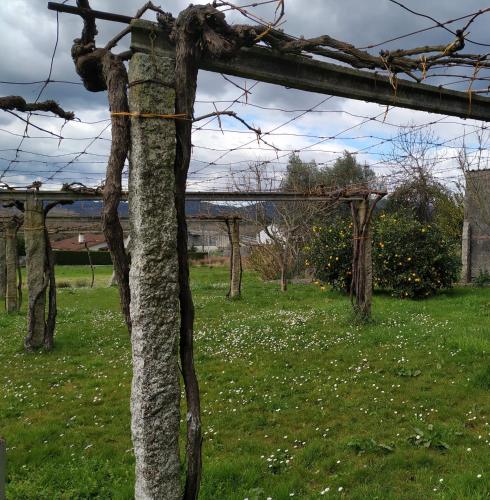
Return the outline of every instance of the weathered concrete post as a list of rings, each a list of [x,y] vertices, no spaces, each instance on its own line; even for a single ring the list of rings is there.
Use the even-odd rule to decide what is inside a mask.
[[[18,262],[17,249],[17,236],[18,224],[16,219],[14,217],[6,223],[6,229],[5,238],[6,244],[5,248],[6,256],[6,309],[9,313],[18,311],[19,307],[19,302],[17,284],[17,266]]]
[[[35,194],[27,198],[25,205],[24,216],[24,229],[26,253],[26,268],[28,295],[28,332],[24,342],[25,348],[29,350],[43,348],[45,337],[45,315],[46,289],[48,284],[45,280],[46,250],[46,246],[44,226],[44,211],[43,202],[37,199]]]
[[[229,228],[230,233],[230,288],[228,296],[230,298],[239,298],[241,294],[241,287],[242,267],[240,247],[239,222],[239,218],[235,217],[231,220],[231,228]]]
[[[5,229],[5,225],[1,223],[0,228],[0,300],[5,302],[6,292],[6,250]]]
[[[175,189],[174,168],[176,141],[174,120],[170,119],[133,117],[131,125],[131,146],[129,192],[129,205],[132,261],[130,272],[133,374],[131,400],[131,419],[136,468],[135,499],[176,500],[181,498],[179,449],[180,395],[177,349],[180,323],[177,248],[177,224],[174,193]],[[173,59],[152,54],[135,53],[129,63],[130,111],[140,113],[173,114],[175,103],[175,63]]]

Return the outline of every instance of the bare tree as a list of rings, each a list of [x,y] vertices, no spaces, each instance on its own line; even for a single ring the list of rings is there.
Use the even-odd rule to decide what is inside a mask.
[[[280,281],[281,291],[287,291],[288,280],[294,267],[300,262],[303,249],[314,219],[325,212],[325,204],[320,202],[302,201],[292,201],[290,202],[277,202],[273,203],[261,202],[255,204],[246,211],[244,217],[261,229],[262,239],[262,249],[267,252],[277,265],[280,273]],[[273,191],[279,189],[297,192],[305,190],[305,185],[299,180],[305,180],[300,177],[281,178],[268,168],[264,162],[258,162],[249,165],[248,171],[238,176],[232,174],[233,189],[241,191]],[[311,183],[311,188],[315,187]]]
[[[398,169],[395,189],[388,198],[385,206],[386,210],[405,214],[423,223],[435,223],[440,227],[453,243],[459,242],[461,234],[463,219],[462,195],[437,178],[437,169],[445,159],[441,154],[439,150],[440,141],[430,129],[422,129],[415,127],[406,127],[392,142],[393,147],[389,155],[389,162]]]
[[[420,129],[409,126],[402,129],[400,133],[392,140],[392,148],[388,156],[388,161],[396,167],[397,186],[394,193],[389,199],[392,206],[404,206],[410,209],[419,221],[428,222],[432,219],[435,191],[439,188],[439,184],[434,177],[434,170],[440,159],[440,155],[434,144],[439,140],[431,129]]]

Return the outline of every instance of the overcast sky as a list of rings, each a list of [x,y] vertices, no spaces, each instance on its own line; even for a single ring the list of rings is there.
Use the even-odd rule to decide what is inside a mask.
[[[389,140],[399,132],[398,125],[437,123],[432,129],[440,141],[439,156],[453,158],[466,132],[468,145],[477,123],[425,113],[393,108],[384,116],[386,108],[378,105],[292,90],[267,84],[231,78],[240,86],[252,89],[248,98],[249,105],[238,103],[231,108],[264,132],[275,131],[267,136],[267,141],[282,150],[277,154],[266,145],[258,145],[253,134],[232,119],[223,119],[223,126],[228,131],[222,134],[215,119],[194,133],[190,183],[192,189],[213,189],[227,187],[230,171],[238,172],[245,169],[250,162],[269,160],[271,172],[280,177],[291,151],[300,150],[302,159],[329,165],[343,150],[356,152],[360,161],[369,163],[381,175],[393,170],[382,162],[391,147]],[[59,38],[51,78],[74,83],[50,83],[43,91],[41,99],[56,99],[64,109],[73,110],[84,123],[69,123],[62,128],[63,142],[30,126],[28,139],[19,146],[25,123],[7,113],[0,113],[0,170],[2,181],[12,185],[24,185],[38,179],[54,189],[64,182],[78,180],[87,184],[98,184],[103,177],[110,140],[106,93],[90,93],[81,86],[70,56],[71,41],[80,34],[81,20],[75,15],[59,14]],[[387,0],[285,0],[287,22],[282,26],[288,33],[308,37],[326,34],[361,47],[377,43],[434,25],[432,21],[410,13]],[[46,0],[3,0],[0,4],[0,33],[2,44],[0,80],[10,82],[28,82],[46,79],[57,36],[56,12],[48,11]],[[200,72],[196,110],[196,115],[213,111],[213,100],[221,110],[241,94],[240,90],[216,74]],[[430,15],[440,21],[447,21],[490,6],[481,0],[450,1],[444,0],[405,0],[410,9]],[[431,44],[448,44],[454,37],[444,29],[438,28],[382,45],[384,49],[403,48]],[[94,9],[131,15],[144,3],[132,0],[91,0]],[[21,94],[27,101],[37,99],[42,84],[26,85],[0,84],[0,95]],[[487,14],[471,25],[470,39],[481,44],[490,43]],[[98,45],[102,46],[124,25],[98,20]],[[31,122],[58,134],[64,120],[35,116]],[[438,173],[451,181],[456,174],[454,160],[447,159],[438,165]],[[180,0],[163,2],[161,7],[175,15],[188,4]],[[468,42],[465,52],[485,53],[489,47]],[[268,19],[273,18],[273,8],[265,6],[255,12]],[[230,22],[247,22],[234,13],[228,13]],[[449,25],[453,29],[461,28],[465,21]],[[264,110],[259,107],[276,108],[284,111]],[[128,38],[119,49],[128,48]],[[379,116],[379,122],[365,119]],[[305,108],[315,112],[303,114]],[[381,46],[371,50],[376,54]]]

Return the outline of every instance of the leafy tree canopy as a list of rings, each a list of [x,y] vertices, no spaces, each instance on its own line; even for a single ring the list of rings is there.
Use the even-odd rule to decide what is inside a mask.
[[[281,189],[292,191],[309,191],[320,185],[333,189],[346,186],[353,184],[368,183],[374,180],[376,176],[373,170],[366,164],[360,164],[357,160],[354,154],[344,150],[342,155],[337,158],[332,166],[319,167],[314,160],[308,162],[302,161],[300,157],[295,153],[290,155],[285,175],[281,183]]]

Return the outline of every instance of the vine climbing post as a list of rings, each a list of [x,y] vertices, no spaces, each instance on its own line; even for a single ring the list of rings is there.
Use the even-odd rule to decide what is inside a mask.
[[[239,222],[239,218],[234,216],[231,220],[227,218],[226,222],[230,246],[230,286],[227,297],[231,299],[240,298],[241,294],[242,266],[240,247]]]
[[[383,198],[384,194],[378,194],[375,199],[371,202],[369,194],[366,194],[361,201],[350,201],[353,224],[353,252],[351,294],[351,299],[356,319],[360,321],[368,321],[371,317],[371,310],[373,290],[372,238],[371,224],[373,212],[379,200]]]
[[[24,211],[24,229],[26,252],[26,268],[28,295],[28,332],[24,342],[25,348],[28,350],[38,349],[44,346],[45,334],[45,313],[46,291],[49,282],[46,277],[45,273],[46,261],[46,246],[44,222],[44,211],[43,202],[37,199],[34,193],[26,199]]]
[[[6,232],[5,236],[6,246],[6,310],[10,313],[18,311],[20,308],[20,301],[17,276],[18,259],[17,250],[17,233],[20,223],[20,219],[14,216],[6,224]]]
[[[135,499],[181,499],[179,446],[180,408],[180,393],[177,351],[180,326],[179,299],[179,268],[177,250],[177,220],[174,194],[175,190],[174,164],[176,147],[175,124],[173,119],[132,117],[131,122],[131,141],[129,195],[130,228],[132,247],[132,262],[130,271],[133,377],[131,399],[132,434],[136,464]],[[143,113],[174,114],[175,100],[175,60],[151,54],[135,53],[129,63],[130,113]]]

